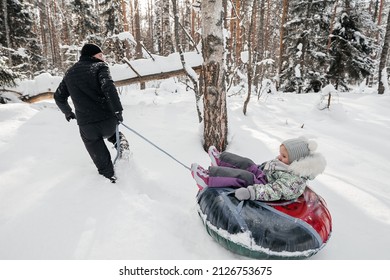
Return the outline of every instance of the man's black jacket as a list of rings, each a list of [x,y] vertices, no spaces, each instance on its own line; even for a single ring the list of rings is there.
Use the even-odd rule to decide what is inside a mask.
[[[82,125],[95,122],[101,121],[115,116],[115,112],[121,112],[123,109],[115,86],[111,77],[108,65],[104,62],[96,58],[85,56],[81,56],[79,61],[72,66],[66,73],[58,88],[54,94],[54,98],[57,105],[66,116],[73,111],[68,102],[68,97],[70,96],[74,105],[78,125]]]

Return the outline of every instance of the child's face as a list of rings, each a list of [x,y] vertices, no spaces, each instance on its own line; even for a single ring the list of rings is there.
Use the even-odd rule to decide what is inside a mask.
[[[280,153],[277,158],[282,162],[288,165],[289,163],[289,159],[287,151],[284,145],[280,145],[280,151],[279,151]]]

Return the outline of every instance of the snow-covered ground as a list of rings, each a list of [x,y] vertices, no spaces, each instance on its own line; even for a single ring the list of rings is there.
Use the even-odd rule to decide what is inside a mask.
[[[188,170],[138,136],[122,127],[123,132],[129,140],[132,153],[130,162],[117,164],[118,183],[112,184],[98,174],[83,145],[75,121],[68,123],[53,101],[48,100],[36,104],[12,103],[0,106],[0,260],[80,259],[173,260],[226,260],[245,259],[224,249],[208,235],[196,211],[196,186]],[[334,93],[330,109],[319,110],[320,93],[300,94],[279,93],[262,96],[258,101],[254,96],[249,104],[247,117],[241,113],[245,96],[236,95],[228,98],[229,129],[229,151],[249,157],[259,163],[276,156],[281,140],[302,135],[315,138],[318,143],[318,150],[326,157],[328,165],[324,173],[311,182],[310,186],[325,199],[333,217],[333,234],[327,245],[311,260],[390,260],[390,187],[389,183],[390,165],[390,95],[380,96],[371,91],[358,88],[352,93]],[[124,123],[141,134],[188,166],[194,161],[208,167],[209,158],[202,148],[202,129],[197,120],[194,95],[170,80],[161,83],[159,88],[149,88],[143,91],[129,87],[121,89],[121,99],[124,106]]]

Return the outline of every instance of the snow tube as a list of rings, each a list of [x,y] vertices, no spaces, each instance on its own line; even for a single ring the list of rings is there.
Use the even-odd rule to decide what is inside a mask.
[[[237,254],[256,259],[304,259],[314,255],[325,246],[330,237],[332,229],[332,219],[323,199],[308,187],[298,199],[291,201],[270,202],[252,201],[238,201],[234,195],[235,188],[205,188],[197,194],[198,212],[208,232],[220,245]]]

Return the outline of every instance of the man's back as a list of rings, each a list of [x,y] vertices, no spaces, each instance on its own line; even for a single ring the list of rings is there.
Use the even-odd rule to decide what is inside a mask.
[[[71,97],[75,107],[78,124],[83,124],[96,122],[107,119],[114,116],[114,112],[118,111],[122,111],[122,107],[120,103],[118,95],[110,74],[109,69],[106,63],[95,58],[82,56],[79,61],[68,70],[64,78],[65,85],[60,85],[59,92],[55,94],[55,98],[61,102],[67,95]]]

